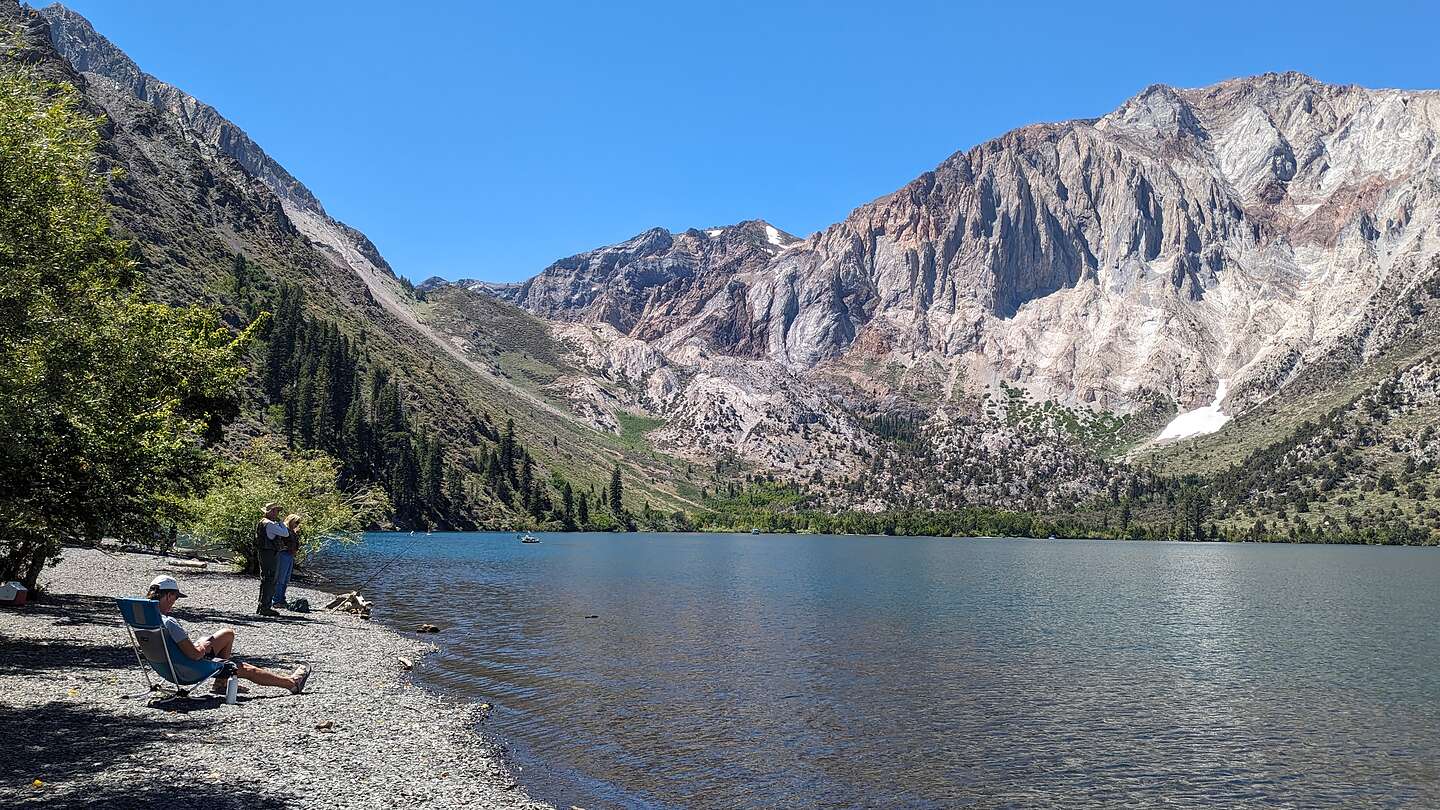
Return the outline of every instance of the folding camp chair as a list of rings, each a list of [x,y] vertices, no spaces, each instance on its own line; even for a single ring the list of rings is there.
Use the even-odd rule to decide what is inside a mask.
[[[154,600],[119,597],[116,601],[128,629],[137,660],[149,688],[135,697],[161,692],[168,693],[166,700],[174,698],[191,698],[190,691],[198,685],[221,676],[234,676],[236,669],[233,662],[208,659],[192,660],[164,630],[158,602]],[[151,680],[148,669],[152,669],[166,682],[174,687],[168,688]]]

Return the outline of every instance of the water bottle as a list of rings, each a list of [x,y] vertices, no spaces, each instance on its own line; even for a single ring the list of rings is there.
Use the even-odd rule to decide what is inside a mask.
[[[232,705],[237,702],[238,686],[238,678],[232,675],[227,681],[226,694],[226,703]]]

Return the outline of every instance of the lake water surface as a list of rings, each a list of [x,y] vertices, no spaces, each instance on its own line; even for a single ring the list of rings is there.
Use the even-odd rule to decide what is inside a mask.
[[[404,552],[365,592],[377,600],[376,619],[403,628],[434,621],[443,650],[417,667],[417,679],[447,694],[495,704],[487,729],[509,747],[531,794],[563,808],[932,808],[1022,806],[1440,806],[1440,549],[760,535],[542,534],[541,545],[521,545],[513,534],[368,535],[365,546],[331,554],[320,566],[342,586],[357,584],[391,556]]]

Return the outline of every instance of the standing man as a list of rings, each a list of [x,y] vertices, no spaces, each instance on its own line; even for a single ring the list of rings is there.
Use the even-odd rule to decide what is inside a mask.
[[[272,502],[266,504],[263,510],[263,517],[256,525],[256,552],[260,573],[260,588],[257,615],[272,617],[281,615],[272,607],[277,575],[278,553],[284,545],[284,538],[289,537],[289,530],[279,519],[280,505]]]

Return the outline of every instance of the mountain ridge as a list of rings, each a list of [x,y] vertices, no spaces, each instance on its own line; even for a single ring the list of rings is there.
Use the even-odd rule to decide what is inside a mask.
[[[107,190],[113,226],[132,243],[147,282],[144,294],[165,302],[213,306],[234,326],[246,323],[290,287],[303,293],[302,318],[350,343],[362,378],[390,381],[416,433],[408,441],[418,450],[443,445],[442,474],[451,491],[438,501],[454,510],[426,513],[427,520],[444,519],[456,525],[534,525],[552,518],[562,480],[591,494],[608,481],[612,467],[618,465],[627,483],[626,502],[637,511],[647,502],[668,510],[693,504],[677,490],[678,461],[629,448],[535,398],[513,379],[492,370],[431,332],[422,318],[423,309],[365,236],[294,195],[288,200],[184,116],[202,104],[175,90],[159,100],[159,80],[137,95],[133,83],[95,72],[77,72],[68,59],[93,68],[128,64],[114,55],[86,62],[80,55],[87,42],[99,48],[102,38],[58,35],[45,14],[8,0],[0,4],[0,20],[24,40],[24,60],[43,69],[45,77],[75,85],[88,109],[105,114],[100,152],[104,167],[122,170]],[[237,452],[255,438],[288,440],[278,412],[293,403],[271,402],[255,380],[243,415],[226,438]],[[512,453],[514,480],[507,489],[485,465],[510,421],[514,422],[513,448],[521,448],[536,474],[523,500],[517,495],[519,455]],[[72,14],[68,23],[72,35],[84,19]],[[364,404],[375,408],[376,390]],[[223,116],[205,118],[217,127]],[[346,414],[326,414],[338,423]]]
[[[1104,116],[1023,127],[951,155],[931,170],[802,240],[757,219],[717,228],[649,229],[629,239],[558,260],[524,283],[426,281],[412,293],[363,236],[253,169],[185,117],[195,102],[136,81],[121,62],[72,54],[99,105],[115,111],[114,143],[139,172],[116,185],[122,217],[188,301],[214,288],[187,265],[228,262],[227,248],[296,264],[305,283],[359,331],[384,323],[384,349],[437,389],[413,399],[449,436],[464,436],[447,411],[515,418],[534,444],[537,462],[597,484],[614,459],[646,499],[691,508],[707,497],[695,464],[718,490],[723,474],[780,479],[831,511],[1007,505],[1035,511],[1072,508],[1128,487],[1139,498],[1173,498],[1177,490],[1150,466],[1184,474],[1186,454],[1150,444],[1174,413],[1208,405],[1227,418],[1216,438],[1181,438],[1196,457],[1257,452],[1338,401],[1312,395],[1340,385],[1347,397],[1391,373],[1408,382],[1435,339],[1437,101],[1434,91],[1376,91],[1321,83],[1300,74],[1270,74],[1191,89],[1150,86]],[[169,122],[214,161],[164,153]],[[1264,510],[1297,494],[1265,493],[1242,508]],[[1410,464],[1430,474],[1428,450],[1411,448]],[[80,51],[85,37],[59,36]],[[1383,453],[1372,464],[1400,465]]]
[[[920,349],[950,356],[963,353],[942,344],[985,319],[1012,321],[1025,305],[1088,282],[1124,291],[1160,274],[1178,296],[1199,303],[1211,287],[1224,286],[1228,269],[1251,274],[1250,286],[1286,287],[1303,271],[1290,256],[1253,268],[1247,257],[1285,242],[1335,248],[1350,234],[1384,237],[1376,225],[1404,228],[1416,211],[1386,218],[1354,208],[1392,191],[1347,143],[1330,152],[1324,138],[1345,134],[1337,119],[1362,117],[1378,106],[1424,108],[1407,120],[1412,148],[1417,125],[1427,135],[1425,148],[1396,169],[1433,171],[1437,92],[1368,90],[1351,85],[1328,85],[1294,72],[1266,74],[1188,90],[1153,84],[1102,117],[1022,127],[955,154],[895,192],[877,198],[770,263],[771,282],[723,311],[742,325],[747,311],[794,312],[794,317],[763,320],[720,352],[765,357],[802,369],[841,355],[895,301],[907,303],[913,316],[942,316],[900,335]],[[1128,391],[1105,391],[1096,372],[1065,386],[1052,376],[1038,393],[1072,401],[1115,400],[1126,409],[1156,390],[1190,406],[1215,390],[1218,372],[1254,375],[1235,388],[1240,396],[1259,397],[1274,391],[1263,370],[1245,370],[1252,362],[1271,363],[1264,346],[1239,347],[1234,359],[1212,358],[1204,375],[1187,369],[1196,359],[1173,345],[1167,373],[1182,378],[1179,387],[1153,375],[1126,384]],[[552,300],[542,307],[517,296],[513,299],[543,316],[568,320],[589,317]],[[1108,169],[1120,186],[1119,199],[1105,199],[1106,188],[1090,188],[1092,163]],[[1007,376],[1020,383],[1037,370],[1017,360],[992,371],[989,382]],[[603,319],[622,328],[643,319],[639,302],[629,311],[607,311]],[[1179,338],[1188,345],[1223,342],[1194,328]],[[774,287],[785,279],[813,284],[800,295]],[[656,285],[687,283],[686,272],[655,278]],[[520,286],[536,285],[564,267],[558,263]],[[1274,313],[1270,326],[1278,327],[1301,312]],[[1176,160],[1189,161],[1190,181],[1173,169]],[[808,254],[827,266],[794,268]],[[1072,190],[1087,199],[1088,209],[1073,205]],[[714,334],[699,330],[710,348],[717,348]],[[723,290],[706,288],[699,295],[710,300]],[[1152,358],[1135,358],[1133,375]],[[996,176],[1010,186],[995,193]],[[1162,310],[1168,320],[1188,313]],[[1413,264],[1423,268],[1427,247]],[[1012,209],[994,210],[1003,199]]]
[[[96,30],[87,19],[56,1],[39,10],[51,26],[51,40],[57,50],[78,73],[102,76],[127,88],[135,97],[178,116],[197,137],[238,160],[252,176],[259,178],[278,195],[296,205],[312,208],[323,213],[323,206],[310,190],[259,147],[242,128],[227,119],[212,106],[196,99],[184,91],[145,72],[124,52]]]
[[[1219,417],[1198,424],[1221,427],[1280,396],[1319,403],[1309,395],[1394,353],[1409,340],[1435,341],[1423,289],[1434,280],[1440,243],[1436,148],[1440,93],[1330,85],[1290,71],[1184,89],[1152,84],[1103,116],[1022,127],[948,156],[938,166],[787,249],[730,267],[692,251],[649,243],[645,283],[596,305],[583,293],[604,257],[625,256],[645,234],[553,264],[530,280],[498,289],[473,281],[460,286],[520,304],[550,321],[597,374],[617,374],[632,387],[620,402],[668,421],[653,436],[660,446],[691,459],[729,452],[798,479],[820,462],[815,453],[767,437],[809,435],[821,424],[842,467],[887,455],[865,426],[889,413],[919,420],[919,431],[985,469],[1010,471],[1003,453],[1034,445],[1062,457],[1066,443],[1135,449],[1205,441],[1164,431],[1169,415],[1209,406]],[[1081,499],[1124,472],[1089,467],[1078,458],[1065,466],[1090,482],[1066,491]],[[1001,499],[1016,491],[975,489],[959,483],[954,497]],[[955,428],[1011,436],[1004,443],[969,442]],[[559,291],[537,303],[518,293],[538,287]],[[986,403],[1012,401],[1017,392],[1033,404],[996,409]],[[1123,454],[1126,464],[1148,464],[1147,451]],[[582,395],[576,409],[615,407]],[[1252,430],[1244,417],[1221,434]],[[700,443],[700,424],[715,425]],[[1060,409],[1040,419],[1039,406]]]

